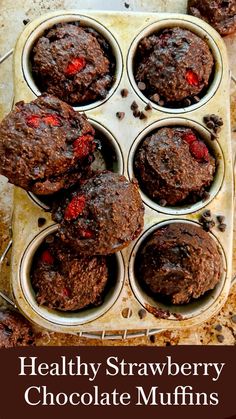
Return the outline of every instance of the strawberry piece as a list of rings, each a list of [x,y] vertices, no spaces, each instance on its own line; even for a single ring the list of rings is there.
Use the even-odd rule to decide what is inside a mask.
[[[197,141],[193,141],[195,142],[191,143],[189,149],[194,158],[200,162],[207,161],[208,163],[209,159],[209,154],[208,150],[206,146],[203,142]]]
[[[92,238],[94,235],[93,231],[88,229],[89,230],[80,230],[80,236],[84,238]]]
[[[74,75],[81,71],[85,66],[86,65],[86,61],[84,57],[75,57],[71,59],[71,61],[66,68],[65,72],[67,76],[68,75]]]
[[[94,139],[93,138],[91,135],[87,134],[79,137],[74,141],[73,146],[75,155],[79,158],[83,158],[87,156],[90,152],[91,146],[90,142]]]
[[[41,261],[47,264],[53,265],[52,264],[54,263],[54,259],[50,252],[48,251],[50,250],[44,250],[42,254],[41,255]]]
[[[184,142],[185,140],[189,145],[195,141],[197,141],[197,136],[196,138],[195,134],[191,133],[187,133],[183,135]]]
[[[85,197],[81,195],[82,196],[75,196],[68,205],[65,210],[64,217],[67,221],[77,218],[83,211],[85,206],[86,200],[85,202]]]
[[[40,116],[38,115],[29,115],[31,116],[27,117],[26,121],[27,125],[33,128],[37,128],[39,126],[40,120]]]
[[[70,295],[68,288],[64,287],[62,290],[62,294],[66,297],[69,297],[69,293]]]
[[[187,71],[185,76],[188,83],[189,84],[193,86],[198,86],[199,84],[199,80],[197,74],[192,71],[193,70],[189,70]]]
[[[54,126],[59,126],[61,125],[60,120],[57,115],[51,114],[49,114],[47,115],[42,118],[43,122],[47,125]]]

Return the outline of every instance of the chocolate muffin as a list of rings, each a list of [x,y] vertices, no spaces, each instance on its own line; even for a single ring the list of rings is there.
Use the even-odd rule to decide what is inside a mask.
[[[212,26],[223,36],[228,35],[236,31],[236,0],[228,0],[224,1],[220,0],[188,0],[188,13],[200,18],[208,23]]]
[[[195,34],[185,29],[176,27],[166,29],[159,33],[155,33],[142,39],[138,45],[135,63],[134,73],[136,81],[143,93],[151,100],[159,104],[172,107],[177,106],[187,106],[196,100],[196,95],[203,95],[208,87],[210,77],[212,73],[214,62],[212,54],[206,42]]]
[[[4,310],[0,311],[0,348],[9,348],[14,347],[29,346],[34,344],[34,334],[31,327],[30,323],[19,313],[15,311],[7,309],[9,310]]]
[[[59,223],[59,228],[58,235],[66,245],[67,244],[80,254],[85,255],[107,255],[119,251],[130,244],[130,242],[136,238],[142,230],[144,209],[136,182],[129,182],[124,176],[107,171],[103,171],[96,174],[82,185],[81,189],[69,197],[64,199],[58,207],[53,210],[52,216],[54,220]]]
[[[217,245],[210,235],[201,228],[196,225],[183,223],[172,223],[158,229],[150,235],[146,242],[139,252],[137,258],[137,274],[139,279],[155,296],[166,297],[171,300],[172,304],[183,304],[187,303],[192,299],[197,299],[208,291],[213,289],[220,280],[222,273],[222,260]]]
[[[36,299],[39,305],[43,305],[53,309],[64,311],[75,311],[90,306],[97,306],[102,303],[104,290],[108,280],[108,268],[106,258],[102,256],[81,257],[64,246],[63,242],[53,235],[49,235],[35,256],[31,272],[32,285],[36,294]]]
[[[87,169],[93,160],[92,154],[95,148],[94,139],[94,130],[84,114],[76,112],[68,105],[57,98],[49,95],[44,95],[29,103],[19,102],[0,124],[0,173],[8,178],[10,182],[27,190],[39,195],[49,195],[75,184]]]
[[[216,167],[215,159],[210,153],[207,147],[199,138],[198,134],[194,130],[183,127],[168,127],[159,129],[150,136],[145,139],[137,151],[134,159],[135,173],[143,190],[146,192],[149,197],[161,205],[178,205],[191,204],[204,198],[208,188],[211,184],[213,180]]]
[[[81,27],[76,23],[63,23],[56,25],[44,33],[38,40],[34,46],[31,59],[33,75],[41,91],[52,94],[64,100],[71,105],[84,105],[106,97],[113,81],[115,62],[110,46],[103,37],[91,28]]]

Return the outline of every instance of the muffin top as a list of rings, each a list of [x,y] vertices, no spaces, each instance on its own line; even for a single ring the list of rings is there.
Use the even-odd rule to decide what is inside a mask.
[[[108,267],[104,256],[81,257],[64,245],[63,241],[51,234],[39,249],[35,257],[31,272],[31,276],[32,284],[36,294],[36,300],[39,305],[43,305],[53,309],[65,311],[75,311],[93,305],[98,306],[102,301],[102,295],[108,279]]]
[[[0,310],[0,348],[7,348],[23,346],[30,346],[34,344],[34,334],[31,327],[30,323],[19,313],[13,310],[8,309],[6,310]]]
[[[143,228],[143,219],[144,209],[136,182],[129,182],[124,176],[107,171],[103,171],[95,174],[92,178],[86,181],[79,190],[63,200],[53,211],[52,216],[54,220],[59,223],[59,229],[58,233],[63,242],[69,245],[79,253],[86,255],[107,255],[118,251],[129,245],[131,241],[137,237]]]
[[[40,195],[48,195],[75,184],[93,160],[92,153],[95,147],[94,141],[94,130],[85,115],[74,111],[71,107],[54,96],[44,95],[29,103],[19,102],[0,124],[0,173],[8,178],[11,183]]]
[[[75,23],[63,23],[56,25],[44,33],[38,40],[34,46],[31,58],[33,75],[41,91],[52,94],[62,99],[72,105],[76,105],[87,104],[97,100],[104,99],[108,93],[113,81],[115,60],[111,52],[111,48],[105,39],[92,28],[82,27]]]
[[[187,98],[191,98],[201,93],[208,85],[209,79],[213,69],[214,60],[207,43],[197,35],[185,29],[176,27],[166,29],[159,33],[151,35],[142,39],[139,43],[136,56],[135,77],[137,83],[141,82],[143,93],[153,101],[158,101],[157,96],[165,106],[183,106],[182,101]]]
[[[160,203],[164,201],[167,205],[191,204],[203,198],[207,187],[212,183],[215,170],[215,159],[210,153],[204,142],[200,140],[198,135],[194,130],[183,127],[166,127],[158,130],[144,140],[136,153],[134,162],[136,174],[141,186],[149,197]]]
[[[171,223],[161,227],[149,236],[146,242],[139,252],[137,258],[137,273],[140,281],[146,285],[151,292],[157,295],[168,297],[173,304],[182,304],[187,303],[192,299],[198,298],[207,291],[213,289],[220,280],[223,271],[222,264],[222,259],[216,243],[209,234],[205,232],[202,228],[196,225],[184,223]]]

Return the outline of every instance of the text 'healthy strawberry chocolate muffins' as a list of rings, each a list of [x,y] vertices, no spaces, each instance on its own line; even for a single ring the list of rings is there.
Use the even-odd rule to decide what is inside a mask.
[[[124,176],[107,171],[103,171],[94,175],[91,179],[86,180],[79,190],[68,197],[63,198],[61,204],[53,211],[52,216],[54,220],[59,223],[59,229],[58,234],[62,241],[80,254],[87,255],[107,255],[119,251],[130,244],[142,232],[144,221],[144,209],[136,181],[130,183]]]
[[[93,152],[95,148],[94,137],[95,132],[85,115],[74,111],[72,107],[52,95],[43,95],[29,103],[20,102],[16,104],[14,109],[4,118],[0,125],[0,173],[5,176],[15,185],[39,195],[49,195],[74,185],[83,176],[90,166],[93,160]]]
[[[141,286],[150,292],[158,299],[170,300],[172,304],[185,304],[203,295],[208,291],[214,289],[222,276],[223,264],[222,257],[215,241],[211,236],[200,227],[196,225],[188,223],[179,223],[175,222],[159,228],[155,232],[151,234],[140,248],[136,257],[136,274]]]
[[[164,29],[160,32],[144,37],[139,43],[137,49],[134,64],[134,76],[138,87],[147,98],[161,106],[176,108],[189,106],[199,101],[201,97],[205,94],[210,82],[214,67],[214,59],[207,42],[189,30],[177,27]]]
[[[213,181],[216,168],[216,163],[215,159],[211,154],[206,145],[199,137],[198,133],[192,129],[184,127],[167,127],[161,128],[154,132],[143,141],[136,152],[134,160],[134,170],[141,187],[147,194],[152,199],[162,206],[178,206],[188,204],[192,204],[204,198],[208,195],[208,189]]]
[[[79,22],[74,22],[70,23],[61,23],[56,25],[48,30],[39,38],[35,44],[31,56],[32,72],[35,80],[41,92],[46,92],[54,95],[74,106],[86,105],[105,98],[113,84],[116,64],[111,47],[104,37],[92,28],[80,26]]]

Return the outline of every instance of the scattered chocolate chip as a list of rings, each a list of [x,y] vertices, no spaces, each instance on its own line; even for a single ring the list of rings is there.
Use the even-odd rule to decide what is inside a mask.
[[[219,334],[218,336],[217,334],[217,339],[219,343],[222,343],[224,340],[225,339],[223,335]]]
[[[145,110],[147,111],[151,111],[152,110],[152,106],[150,102],[146,105]]]
[[[210,218],[212,216],[211,211],[212,210],[205,210],[202,215],[204,218]]]
[[[218,228],[221,232],[225,232],[227,225],[224,223],[218,225]]]
[[[44,224],[45,226],[46,220],[46,219],[42,217],[39,217],[38,220],[38,226],[39,228],[43,226]]]
[[[27,25],[30,21],[30,19],[24,19],[23,22],[24,25]]]
[[[149,338],[151,342],[151,343],[155,343],[156,341],[156,336],[155,335],[151,335]]]
[[[222,326],[219,324],[215,326],[215,330],[219,332],[223,331],[222,330]]]
[[[236,323],[236,315],[232,315],[231,320],[233,323]]]
[[[138,82],[138,88],[142,91],[144,91],[146,88],[146,84],[143,82]]]
[[[125,98],[127,97],[129,93],[128,89],[125,88],[121,90],[121,95],[124,99]]]
[[[203,117],[203,121],[206,123],[210,121],[211,117],[211,116],[212,115],[208,114]]]
[[[225,216],[219,215],[215,218],[217,218],[217,220],[220,224],[224,223],[225,219]]]
[[[140,319],[144,319],[146,317],[147,313],[145,309],[140,309],[138,312],[139,317]]]
[[[139,119],[140,117],[140,120],[147,119],[147,115],[142,111],[140,113]]]
[[[167,205],[167,201],[164,199],[162,199],[158,202],[160,206],[165,207]]]
[[[138,109],[138,103],[137,105],[136,101],[133,101],[130,108],[132,109],[130,110],[134,110]]]
[[[135,118],[140,117],[141,112],[137,109],[136,108],[133,112],[133,115]]]
[[[125,112],[117,112],[116,115],[119,120],[123,120],[125,116]]]
[[[124,4],[125,8],[129,8],[130,6],[131,5],[125,2]]]
[[[198,103],[200,100],[201,99],[197,96],[193,96],[193,98],[192,98],[194,103]]]
[[[211,120],[209,120],[206,124],[206,126],[210,129],[215,129],[215,123]]]

